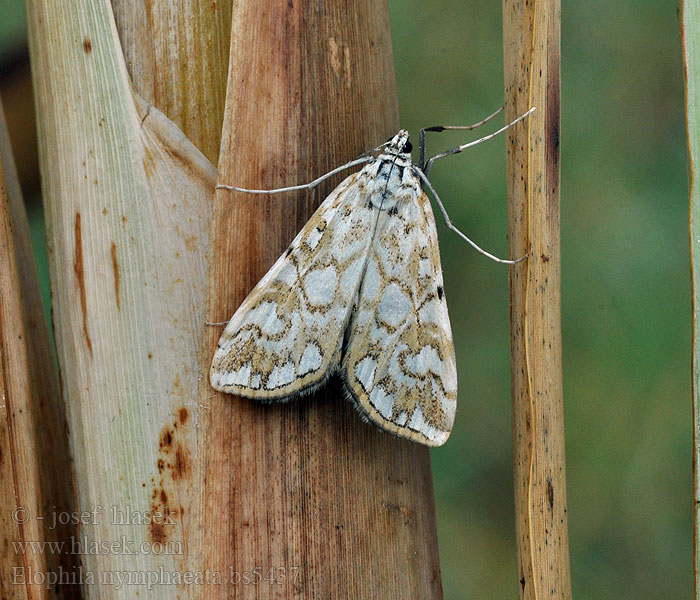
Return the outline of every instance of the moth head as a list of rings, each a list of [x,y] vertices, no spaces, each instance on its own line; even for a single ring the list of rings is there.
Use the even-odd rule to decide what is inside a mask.
[[[388,141],[387,148],[399,154],[409,154],[412,149],[412,145],[409,139],[409,133],[405,130],[400,130],[395,136]]]

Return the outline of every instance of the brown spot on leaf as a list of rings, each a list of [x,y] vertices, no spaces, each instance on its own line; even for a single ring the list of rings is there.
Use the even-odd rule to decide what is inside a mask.
[[[184,448],[178,444],[175,454],[175,460],[172,466],[172,476],[174,480],[182,479],[187,476],[189,468],[188,460]]]
[[[410,526],[415,525],[416,520],[415,516],[415,512],[407,506],[403,505],[398,505],[388,502],[384,503],[384,504],[390,514],[394,514],[399,516],[399,518],[403,519],[404,525],[408,525]]]
[[[168,452],[172,445],[173,437],[173,432],[167,427],[161,434],[159,445],[159,448]]]
[[[156,169],[156,161],[147,145],[142,146],[142,162],[144,169],[144,173],[149,180],[151,178]],[[150,110],[150,106],[148,111],[143,118],[142,123],[147,117]]]
[[[178,518],[184,513],[184,508],[180,505],[171,507],[168,502],[179,495],[179,483],[190,475],[190,459],[187,452],[187,448],[179,440],[178,427],[188,421],[189,417],[188,411],[183,405],[176,413],[174,420],[162,428],[159,439],[159,457],[157,461],[158,475],[151,477],[151,485],[149,493],[150,511],[153,519],[149,526],[149,536],[152,542],[164,542],[171,534],[168,528],[176,524]]]
[[[111,254],[111,258],[113,271],[115,296],[117,309],[120,311],[120,302],[119,289],[120,279],[118,263],[116,253],[116,246],[114,241],[112,241],[110,250]]]
[[[184,243],[185,247],[188,251],[193,252],[197,250],[197,236],[191,235],[193,236],[188,236],[184,238]]]
[[[150,540],[154,543],[162,543],[166,541],[167,537],[165,526],[161,521],[153,520],[149,525],[149,534]]]
[[[83,49],[85,53],[86,54],[90,54],[92,50],[92,44],[90,39],[86,37],[85,38],[83,42]]]
[[[74,234],[74,257],[73,266],[79,293],[80,304],[82,313],[83,331],[84,336],[91,358],[93,354],[92,347],[87,325],[87,308],[82,247],[81,216],[77,211],[75,215]]]
[[[554,491],[551,479],[549,477],[547,480],[547,494],[549,506],[550,510],[553,510],[554,500]]]

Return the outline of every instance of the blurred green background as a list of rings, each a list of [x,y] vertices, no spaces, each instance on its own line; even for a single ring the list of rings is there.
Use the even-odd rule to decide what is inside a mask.
[[[573,591],[577,600],[686,598],[692,595],[692,423],[690,383],[690,297],[687,240],[687,193],[682,70],[677,3],[661,0],[565,2],[562,13],[562,309],[568,505]],[[443,226],[438,219],[445,283],[459,364],[460,394],[457,422],[448,445],[432,451],[441,561],[445,598],[517,598],[514,533],[510,402],[507,268],[480,257]],[[472,0],[389,0],[401,124],[415,134],[422,125],[473,123],[503,103],[501,3]],[[501,138],[435,164],[431,177],[455,223],[483,247],[503,257],[506,253],[504,142]],[[0,5],[0,92],[5,103],[40,261],[45,271],[28,83],[22,0],[1,0]],[[428,144],[435,151],[454,146],[470,137],[458,132],[432,135]]]

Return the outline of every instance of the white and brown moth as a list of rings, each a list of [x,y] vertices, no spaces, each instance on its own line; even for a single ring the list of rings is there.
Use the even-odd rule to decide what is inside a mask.
[[[367,163],[362,169],[346,178],[326,199],[283,254],[242,303],[225,327],[211,364],[210,383],[217,390],[262,401],[284,401],[314,391],[332,375],[339,374],[345,392],[363,418],[389,433],[430,446],[440,446],[447,440],[454,423],[457,395],[457,376],[453,341],[444,290],[435,221],[423,184],[435,194],[424,173],[431,161],[421,168],[411,163],[409,134],[402,130],[386,143],[378,157],[369,153],[330,173],[356,164]],[[269,193],[312,187],[329,175],[309,184],[276,190],[247,190],[230,186],[218,187],[255,193]],[[449,219],[435,196],[449,226]]]

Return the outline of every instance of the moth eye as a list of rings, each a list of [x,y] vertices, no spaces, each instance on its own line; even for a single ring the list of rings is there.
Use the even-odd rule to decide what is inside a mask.
[[[413,147],[411,142],[410,141],[406,141],[405,145],[404,143],[403,152],[405,153],[409,153],[411,152]]]

